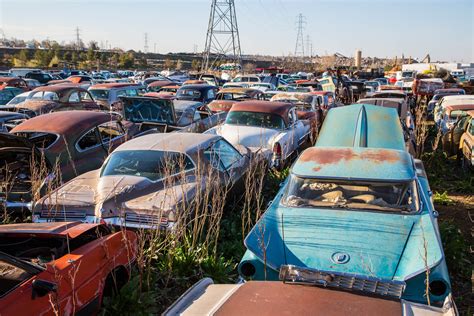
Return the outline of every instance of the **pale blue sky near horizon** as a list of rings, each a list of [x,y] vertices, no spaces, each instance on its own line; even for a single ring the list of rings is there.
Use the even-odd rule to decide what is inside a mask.
[[[322,55],[338,52],[347,56],[353,56],[356,49],[361,49],[364,56],[390,57],[399,56],[422,58],[428,53],[435,60],[474,62],[474,0],[295,0],[235,0],[242,52],[246,54],[265,54],[278,56],[291,54],[295,51],[296,35],[296,17],[300,12],[307,18],[303,37],[310,36],[314,54]],[[7,37],[42,40],[47,38],[67,42],[75,40],[75,28],[79,27],[82,40],[86,43],[92,40],[124,49],[144,50],[144,32],[148,33],[149,52],[153,52],[155,42],[158,53],[179,52],[192,52],[196,44],[199,52],[203,50],[209,16],[211,0],[0,0],[0,28]]]

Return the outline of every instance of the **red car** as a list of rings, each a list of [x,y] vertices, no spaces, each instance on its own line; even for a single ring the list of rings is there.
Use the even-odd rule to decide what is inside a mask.
[[[14,87],[22,89],[24,91],[29,91],[30,89],[27,84],[26,81],[20,78],[14,77],[0,77],[0,87]]]
[[[34,224],[28,223],[5,225],[0,225],[0,315],[89,315],[97,313],[101,305],[104,294],[107,295],[128,281],[131,264],[136,260],[137,238],[135,232],[127,231],[112,233],[104,224],[84,224],[76,222]]]

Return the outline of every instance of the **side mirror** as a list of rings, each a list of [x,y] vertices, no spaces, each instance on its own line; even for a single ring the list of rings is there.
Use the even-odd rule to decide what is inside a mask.
[[[56,292],[57,290],[57,284],[49,281],[41,280],[35,279],[37,280],[33,280],[32,285],[32,290],[33,288],[32,295],[32,299],[34,299],[37,297],[42,297],[46,295],[51,292]]]

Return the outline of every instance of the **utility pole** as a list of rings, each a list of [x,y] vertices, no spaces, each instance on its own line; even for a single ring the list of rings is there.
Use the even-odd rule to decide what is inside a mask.
[[[211,69],[221,62],[226,60],[242,66],[241,59],[241,51],[239,34],[236,15],[234,0],[212,0],[209,20],[204,52],[203,61],[201,70],[203,71]]]
[[[144,33],[144,53],[148,53],[148,47],[149,49],[148,42],[148,33]]]
[[[304,57],[304,45],[303,30],[306,23],[305,17],[300,13],[297,17],[296,25],[297,27],[297,36],[295,50],[295,54],[294,52],[295,57]]]

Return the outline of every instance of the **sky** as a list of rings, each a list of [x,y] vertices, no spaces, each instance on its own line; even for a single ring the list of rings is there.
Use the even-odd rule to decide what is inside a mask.
[[[305,17],[304,40],[308,36],[312,44],[314,54],[323,55],[337,52],[347,56],[353,56],[356,49],[362,50],[363,56],[390,57],[399,56],[422,58],[429,52],[432,60],[474,62],[474,0],[295,0],[235,0],[236,11],[243,54],[258,54],[280,56],[294,53],[297,33],[296,18],[301,12]],[[211,4],[210,0],[0,0],[0,28],[7,38],[13,37],[26,40],[33,39],[41,40],[46,39],[69,42],[74,40],[76,27],[80,28],[80,36],[85,44],[92,40],[124,49],[144,50],[144,32],[148,33],[149,52],[154,52],[156,42],[156,51],[160,53],[177,52],[193,52],[196,44],[198,51],[203,51],[204,47]]]

